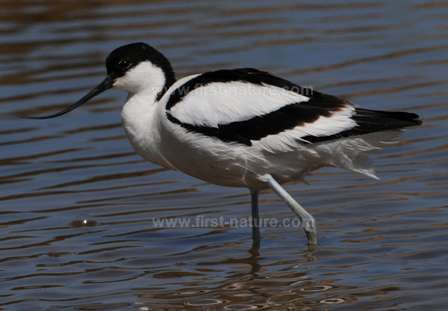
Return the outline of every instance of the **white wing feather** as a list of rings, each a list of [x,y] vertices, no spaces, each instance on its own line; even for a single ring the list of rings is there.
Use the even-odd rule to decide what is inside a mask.
[[[275,111],[289,104],[305,102],[310,98],[281,88],[269,85],[258,85],[237,81],[227,83],[217,82],[211,83],[205,86],[197,88],[187,94],[181,101],[171,108],[172,115],[179,120],[185,123],[201,126],[218,127],[219,124],[226,124],[239,121],[243,121]]]

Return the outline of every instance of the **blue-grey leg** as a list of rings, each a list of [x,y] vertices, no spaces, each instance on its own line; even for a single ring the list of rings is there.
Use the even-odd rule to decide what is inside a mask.
[[[293,198],[271,175],[267,174],[263,176],[263,180],[267,182],[270,186],[288,205],[293,211],[300,219],[307,238],[308,240],[308,244],[313,245],[317,245],[317,231],[315,222],[314,217],[310,214],[296,201]]]
[[[258,250],[260,246],[260,241],[259,220],[258,199],[258,191],[254,190],[251,190],[251,203],[252,225],[252,246],[251,251],[254,252],[258,252]]]

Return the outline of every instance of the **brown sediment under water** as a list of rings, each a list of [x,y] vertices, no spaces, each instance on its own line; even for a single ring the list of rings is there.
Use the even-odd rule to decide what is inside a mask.
[[[18,310],[78,309],[83,310],[307,310],[314,309],[367,310],[445,309],[448,302],[448,137],[448,4],[434,1],[241,1],[229,3],[210,1],[2,1],[0,13],[0,230],[0,308]],[[325,169],[308,178],[310,185],[291,183],[286,188],[317,218],[320,244],[315,251],[307,250],[303,232],[292,226],[264,226],[259,251],[252,251],[251,228],[222,224],[156,226],[155,219],[242,219],[250,215],[250,199],[246,189],[217,187],[146,162],[135,155],[120,125],[120,109],[127,95],[112,90],[67,116],[45,121],[16,119],[10,115],[47,113],[74,102],[104,77],[104,56],[115,47],[133,41],[144,41],[159,48],[172,62],[178,76],[220,68],[257,67],[327,93],[343,96],[365,108],[414,111],[424,118],[424,126],[404,131],[402,142],[375,154],[374,160],[380,182],[337,169]],[[276,195],[266,191],[261,198],[261,217],[281,220],[294,218],[289,209]]]

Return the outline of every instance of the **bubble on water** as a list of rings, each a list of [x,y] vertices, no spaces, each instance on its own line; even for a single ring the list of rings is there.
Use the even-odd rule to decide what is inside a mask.
[[[185,304],[186,306],[199,307],[204,307],[222,304],[223,302],[222,300],[216,299],[198,299],[190,302],[186,302]]]
[[[294,282],[289,285],[289,286],[294,287],[298,287],[296,286],[302,285],[306,282],[309,281],[309,278],[304,278],[303,280],[299,280]]]
[[[326,298],[328,299],[324,299],[319,302],[322,304],[340,304],[345,302],[346,301],[342,298]]]
[[[148,311],[153,310],[150,307],[146,306],[145,307],[143,302],[136,302],[134,303],[137,308],[138,306],[137,310],[140,311]]]
[[[75,228],[84,227],[89,227],[96,226],[97,222],[95,220],[83,219],[81,220],[75,220],[70,223],[70,226]]]
[[[326,285],[316,285],[318,286],[305,287],[300,289],[301,291],[308,292],[321,292],[326,291],[332,288],[332,286]]]
[[[240,290],[244,288],[244,283],[240,282],[236,282],[229,284],[223,287],[224,290]]]

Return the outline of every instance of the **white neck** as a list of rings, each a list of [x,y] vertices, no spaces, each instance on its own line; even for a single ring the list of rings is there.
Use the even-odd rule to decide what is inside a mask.
[[[149,62],[143,62],[132,69],[124,76],[116,80],[114,86],[127,91],[129,95],[128,99],[122,110],[122,115],[123,125],[130,141],[137,153],[149,161],[157,163],[165,167],[170,166],[163,158],[158,151],[158,146],[160,143],[157,127],[159,115],[157,111],[158,107],[156,104],[158,94],[164,90],[166,77],[163,71]]]

